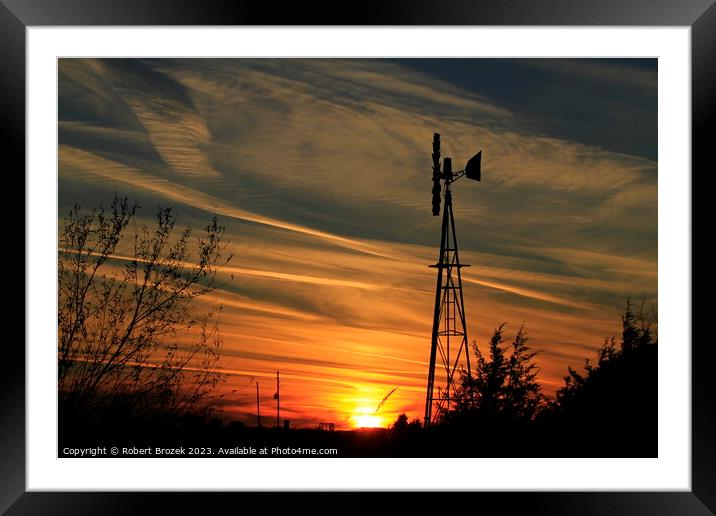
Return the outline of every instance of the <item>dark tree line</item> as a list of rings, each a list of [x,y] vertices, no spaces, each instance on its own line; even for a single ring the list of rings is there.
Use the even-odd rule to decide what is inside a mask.
[[[463,372],[459,380],[454,407],[433,432],[440,434],[448,432],[457,435],[468,434],[476,449],[472,455],[519,456],[657,456],[657,339],[655,330],[656,316],[648,313],[644,304],[637,308],[628,300],[622,320],[622,335],[618,343],[615,337],[609,338],[597,352],[596,361],[586,360],[583,374],[569,366],[564,384],[551,399],[542,394],[537,378],[539,370],[535,362],[536,353],[528,347],[525,326],[520,327],[508,345],[505,339],[505,324],[500,325],[493,333],[485,356],[473,342],[476,365],[470,376]],[[393,427],[404,429],[406,421],[398,420]],[[493,442],[500,443],[494,449],[484,444]]]

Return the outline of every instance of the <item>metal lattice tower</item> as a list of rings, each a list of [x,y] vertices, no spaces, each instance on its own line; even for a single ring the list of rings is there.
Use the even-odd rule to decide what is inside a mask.
[[[474,156],[468,163],[465,170],[453,173],[451,158],[444,158],[442,172],[440,166],[440,135],[435,132],[433,142],[433,216],[439,216],[442,190],[444,199],[441,240],[438,262],[430,267],[437,269],[437,277],[431,347],[424,422],[426,429],[433,423],[439,422],[454,402],[456,373],[463,369],[470,375],[470,362],[465,311],[462,288],[461,269],[470,265],[460,263],[452,203],[451,185],[463,176],[480,181],[481,152]],[[439,357],[440,363],[436,397],[436,363]]]

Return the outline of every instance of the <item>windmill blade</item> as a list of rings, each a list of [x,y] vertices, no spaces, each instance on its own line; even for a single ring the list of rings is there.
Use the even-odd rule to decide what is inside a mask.
[[[435,132],[433,140],[433,151],[432,155],[433,163],[433,172],[432,203],[432,212],[433,216],[438,216],[440,212],[441,196],[441,186],[440,179],[441,181],[440,160],[440,134]]]
[[[441,194],[441,184],[439,179],[433,179],[432,198],[432,212],[433,216],[437,216],[440,214]]]

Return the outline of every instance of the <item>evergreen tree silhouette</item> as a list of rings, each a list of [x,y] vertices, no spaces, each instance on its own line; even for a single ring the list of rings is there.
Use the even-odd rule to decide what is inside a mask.
[[[489,360],[482,353],[473,341],[473,351],[476,357],[476,367],[472,375],[462,373],[456,395],[456,407],[447,420],[456,425],[479,426],[483,432],[496,431],[506,431],[529,424],[543,403],[544,398],[537,380],[538,369],[534,361],[537,354],[528,347],[525,326],[519,328],[507,352],[503,348],[506,323],[502,323],[493,333],[488,348]]]

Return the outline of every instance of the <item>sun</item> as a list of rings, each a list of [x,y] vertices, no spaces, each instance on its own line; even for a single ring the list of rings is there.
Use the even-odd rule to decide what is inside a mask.
[[[353,418],[354,423],[357,428],[378,428],[383,426],[382,418],[378,416],[374,415],[364,414],[354,415]]]
[[[380,415],[377,415],[374,410],[364,406],[358,406],[351,417],[354,428],[380,428],[385,426],[384,418]]]

